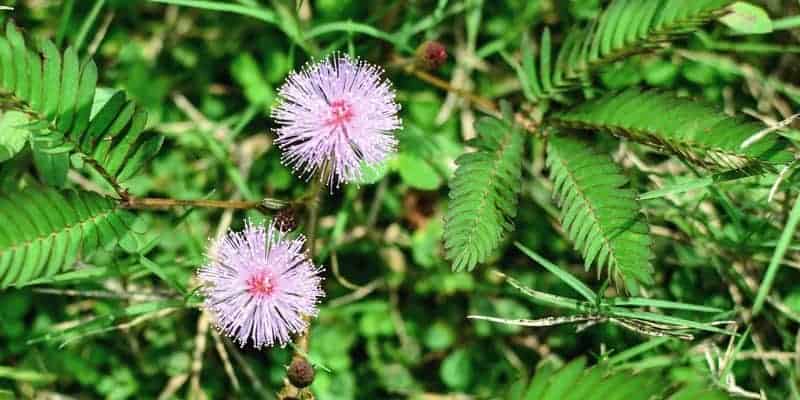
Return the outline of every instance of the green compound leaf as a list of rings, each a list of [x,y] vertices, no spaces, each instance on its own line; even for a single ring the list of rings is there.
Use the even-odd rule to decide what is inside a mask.
[[[587,270],[593,263],[599,267],[598,274],[603,268],[607,268],[610,276],[618,283],[623,283],[631,291],[635,291],[637,283],[649,284],[653,282],[652,274],[653,268],[650,261],[653,257],[648,225],[641,211],[634,191],[625,187],[628,181],[620,169],[608,155],[593,152],[588,144],[574,138],[557,134],[549,137],[547,162],[554,185],[554,193],[560,207],[562,227],[584,258]]]
[[[754,134],[764,129],[763,125],[740,117],[732,117],[703,102],[676,96],[666,92],[631,89],[623,92],[584,102],[578,106],[551,117],[550,122],[556,126],[606,132],[651,146],[659,151],[677,156],[694,165],[715,170],[746,170],[755,173],[774,169],[774,165],[788,163],[794,158],[788,150],[786,141],[776,135],[770,135],[742,149],[742,143]]]
[[[107,179],[118,183],[133,177],[160,148],[164,138],[160,135],[144,134],[147,115],[121,92],[114,93],[102,108],[93,113],[94,96],[101,90],[97,88],[98,68],[92,60],[81,63],[75,50],[68,47],[62,54],[51,41],[43,40],[35,46],[29,46],[15,25],[8,22],[5,37],[0,37],[0,97],[13,108],[21,110],[30,116],[32,123],[28,131],[33,143],[34,161],[43,181],[54,186],[63,186],[70,153],[78,153]],[[0,142],[0,161],[10,151]],[[52,149],[69,149],[62,153]]]
[[[551,53],[551,36],[549,30],[545,29],[539,42],[539,53],[535,55],[528,39],[524,38],[521,46],[522,66],[517,69],[520,80],[526,85],[525,92],[531,101],[550,99],[561,100],[561,93],[579,88],[589,82],[592,74],[603,67],[635,54],[658,51],[664,47],[663,43],[675,40],[697,30],[700,26],[728,13],[732,0],[696,0],[691,2],[683,0],[613,0],[597,19],[587,26],[569,32],[557,52]],[[539,67],[535,63],[538,55]]]
[[[113,200],[92,192],[70,190],[60,191],[49,188],[29,188],[23,191],[0,195],[0,220],[5,221],[0,227],[0,287],[24,284],[34,280],[51,277],[73,264],[80,254],[86,255],[100,248],[110,245],[121,238],[129,231],[135,217]]]
[[[456,161],[457,167],[455,175],[450,184],[450,203],[445,216],[444,238],[447,259],[452,260],[454,271],[472,270],[477,264],[486,260],[499,246],[505,235],[513,229],[512,219],[515,217],[517,208],[517,195],[520,190],[520,178],[525,138],[520,129],[503,120],[487,118],[477,122],[478,137],[469,143],[476,151],[461,155]]]
[[[666,399],[673,400],[694,399],[725,400],[730,396],[701,382],[676,387],[662,384],[664,372],[652,369],[639,373],[613,368],[607,364],[603,364],[587,367],[585,357],[572,360],[561,368],[555,368],[551,362],[544,362],[537,370],[528,384],[523,381],[522,389],[517,388],[518,393],[524,393],[524,397],[518,394],[516,398],[527,400],[587,400],[620,399],[633,400]]]

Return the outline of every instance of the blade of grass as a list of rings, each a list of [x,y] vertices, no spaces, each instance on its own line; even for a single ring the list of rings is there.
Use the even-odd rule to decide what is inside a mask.
[[[727,361],[720,373],[719,375],[721,382],[719,383],[724,384],[724,380],[730,372],[732,368],[737,356],[740,352],[744,344],[749,337],[750,332],[752,326],[748,326],[746,330],[737,343],[735,348],[729,359],[725,360]]]
[[[92,8],[89,13],[85,18],[79,30],[73,45],[76,51],[79,51],[89,32],[92,26],[96,20],[98,16],[100,11],[105,4],[105,0],[96,0]]]
[[[380,30],[370,25],[362,23],[354,22],[349,20],[347,21],[339,21],[321,24],[313,28],[306,34],[306,38],[310,39],[319,36],[335,32],[358,33],[362,34],[386,41],[392,44],[400,50],[407,52],[413,52],[413,49],[407,43],[397,36]]]
[[[597,296],[590,288],[570,273],[547,260],[518,242],[514,243],[522,252],[559,278],[589,301],[593,303],[596,302]]]
[[[793,16],[787,17],[775,20],[772,21],[773,30],[781,30],[792,29],[800,27],[800,15],[795,15]]]
[[[0,378],[15,381],[34,383],[49,383],[55,381],[57,377],[55,375],[47,373],[30,370],[23,370],[18,368],[6,366],[0,366]]]
[[[702,312],[711,313],[719,313],[724,312],[724,310],[713,307],[676,302],[665,300],[661,300],[645,298],[632,297],[630,298],[624,298],[610,299],[609,303],[614,306],[632,306],[653,307],[667,309],[671,309]]]
[[[517,280],[498,271],[494,272],[506,279],[509,284],[519,290],[524,294],[532,298],[534,302],[544,305],[548,305],[578,311],[582,309],[580,302],[576,300],[569,298],[542,292],[529,288],[523,285]]]
[[[184,295],[186,294],[186,289],[178,282],[173,278],[169,276],[166,272],[160,265],[156,263],[144,256],[140,256],[140,263],[151,272],[157,276],[175,290]]]
[[[232,13],[246,16],[254,18],[275,26],[285,33],[295,44],[309,52],[308,46],[300,35],[302,33],[289,27],[278,18],[277,14],[271,10],[259,7],[260,8],[250,7],[239,4],[234,4],[218,1],[188,0],[150,0],[148,1],[159,3],[198,8],[213,11],[218,11]]]
[[[25,283],[19,286],[20,287],[35,285],[74,281],[90,280],[90,279],[96,282],[106,277],[116,275],[116,270],[106,267],[91,267],[73,271],[71,271],[47,277],[36,279]]]
[[[800,196],[798,196],[791,211],[788,219],[771,259],[757,294],[753,307],[753,316],[758,315],[763,307],[765,301],[772,286],[781,262],[785,254],[791,243],[792,238],[800,221]]]
[[[606,364],[612,366],[625,362],[641,354],[647,353],[647,352],[664,344],[674,338],[666,337],[658,337],[660,338],[655,338],[643,343],[625,350],[610,358],[606,362]]]
[[[728,335],[736,335],[736,333],[721,329],[707,323],[702,323],[671,316],[641,311],[634,311],[617,307],[612,307],[608,314],[612,316],[623,317],[648,321],[670,325],[677,327],[683,327]]]
[[[164,301],[157,301],[136,303],[121,309],[117,310],[97,316],[88,320],[83,320],[76,324],[65,324],[69,327],[59,330],[51,330],[44,334],[35,337],[27,341],[27,345],[45,341],[49,342],[53,341],[72,340],[98,329],[103,329],[113,325],[118,319],[126,317],[133,317],[155,313],[168,308],[181,308],[186,307],[184,301],[174,300],[168,300]]]
[[[690,190],[704,188],[719,183],[748,177],[749,175],[740,170],[733,170],[720,173],[671,185],[655,190],[644,193],[638,196],[638,200],[649,200],[663,197],[672,194],[684,193]]]
[[[67,0],[62,3],[61,10],[61,16],[59,19],[59,24],[56,36],[56,45],[60,48],[62,44],[67,32],[69,27],[69,23],[73,12],[75,0]]]

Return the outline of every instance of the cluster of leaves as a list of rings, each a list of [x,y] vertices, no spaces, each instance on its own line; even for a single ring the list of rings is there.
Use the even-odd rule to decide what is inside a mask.
[[[727,115],[702,102],[668,93],[635,88],[584,101],[563,111],[545,113],[539,131],[548,132],[547,163],[560,209],[563,229],[584,257],[587,268],[595,262],[600,269],[607,266],[611,277],[634,293],[639,284],[653,284],[649,230],[633,190],[622,187],[629,181],[608,156],[588,150],[589,145],[567,137],[584,131],[607,132],[649,146],[658,151],[676,156],[692,165],[712,169],[736,170],[755,174],[793,161],[785,140],[771,136],[750,146],[743,146],[747,139],[764,128],[761,124]],[[630,2],[626,0],[614,0],[588,28],[572,30],[565,38],[554,66],[550,62],[551,43],[550,34],[546,29],[542,37],[538,72],[530,43],[522,43],[522,66],[517,69],[528,99],[539,102],[550,99],[567,102],[563,92],[590,85],[592,72],[607,64],[642,52],[662,49],[655,44],[668,42],[698,29],[701,25],[734,12],[731,1],[706,0],[687,4],[681,1]],[[489,258],[502,242],[511,225],[509,219],[516,214],[516,184],[504,181],[496,186],[485,184],[501,170],[505,176],[519,176],[521,165],[519,157],[504,156],[515,148],[485,145],[461,158],[451,188],[452,202],[448,214],[445,238],[454,270],[470,269]],[[486,225],[497,227],[492,231],[475,222],[492,213],[506,217],[487,220]],[[481,132],[480,141],[492,142],[497,133],[486,134]],[[665,110],[670,113],[670,118],[663,118]],[[565,131],[549,132],[554,127]]]
[[[62,188],[66,183],[71,154],[76,155],[78,162],[90,165],[114,187],[119,188],[120,183],[134,176],[159,150],[164,136],[145,133],[147,118],[145,112],[119,90],[110,94],[97,90],[98,69],[91,59],[81,63],[75,50],[68,47],[62,54],[50,40],[41,40],[34,50],[28,47],[19,29],[11,22],[7,22],[5,37],[0,37],[0,88],[6,110],[2,116],[3,131],[0,141],[6,159],[17,155],[28,142],[42,183]],[[122,208],[120,203],[92,192],[80,190],[60,191],[45,187],[33,187],[17,192],[12,192],[0,197],[4,219],[12,222],[5,226],[0,243],[0,286],[18,285],[51,277],[76,261],[80,252],[88,254],[124,237],[130,230],[134,216]]]
[[[664,378],[658,370],[640,374],[615,371],[603,365],[586,368],[586,359],[578,358],[559,368],[554,367],[552,363],[545,363],[540,366],[529,383],[521,381],[514,386],[508,394],[508,398],[529,400],[538,399],[546,400],[567,399],[619,399],[646,400],[654,398],[661,398],[670,400],[707,399],[728,399],[725,394],[717,390],[710,389],[702,385],[692,385],[678,389],[672,393],[665,393],[665,388],[659,384]]]

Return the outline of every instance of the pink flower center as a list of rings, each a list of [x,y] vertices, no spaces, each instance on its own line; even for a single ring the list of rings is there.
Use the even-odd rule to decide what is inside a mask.
[[[354,115],[353,109],[350,104],[343,100],[336,100],[330,103],[330,118],[326,121],[326,125],[331,126],[341,126],[346,123],[351,121]]]
[[[273,293],[275,289],[275,285],[270,275],[264,271],[257,272],[247,279],[246,283],[248,292],[254,296],[268,296]]]

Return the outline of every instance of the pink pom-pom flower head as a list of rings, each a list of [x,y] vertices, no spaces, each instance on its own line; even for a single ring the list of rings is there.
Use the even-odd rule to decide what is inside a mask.
[[[276,131],[277,136],[276,143],[282,151],[282,160],[295,171],[306,177],[325,171],[328,185],[359,181],[363,166],[374,168],[381,164],[396,150],[397,142],[392,132],[402,127],[398,114],[400,107],[396,102],[394,92],[389,82],[382,79],[380,68],[344,55],[335,54],[290,75],[279,91],[280,104],[272,111],[272,116],[280,126]]]
[[[212,245],[207,263],[199,269],[198,274],[205,297],[204,307],[214,315],[218,329],[243,346],[249,341],[257,348],[279,344],[284,347],[291,339],[290,335],[302,332],[308,327],[307,317],[317,316],[317,304],[324,293],[321,288],[322,279],[319,275],[323,269],[314,266],[303,249],[305,238],[301,236],[295,239],[287,239],[273,222],[267,226],[247,224],[242,232],[229,231]]]

